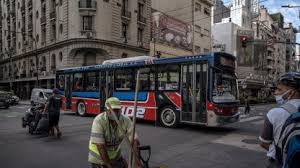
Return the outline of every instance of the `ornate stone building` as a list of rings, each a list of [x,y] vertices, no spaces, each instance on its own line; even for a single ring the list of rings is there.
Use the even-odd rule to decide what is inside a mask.
[[[55,70],[63,68],[96,64],[100,64],[106,59],[144,55],[149,52],[150,30],[151,0],[0,0],[0,10],[1,15],[0,28],[1,45],[0,50],[0,85],[3,89],[7,89],[11,88],[15,93],[23,98],[28,98],[33,87],[53,88],[55,81]]]

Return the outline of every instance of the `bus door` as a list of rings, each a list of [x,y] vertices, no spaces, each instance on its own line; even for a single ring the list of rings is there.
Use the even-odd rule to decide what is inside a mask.
[[[200,63],[194,63],[192,64],[186,64],[182,65],[182,69],[181,92],[182,102],[181,121],[191,123],[195,123],[204,124],[206,121],[205,103],[206,97],[206,85],[207,77],[206,73],[203,73],[203,68],[206,68],[206,64]]]
[[[99,77],[99,84],[100,90],[99,88],[100,93],[100,97],[99,95],[100,101],[100,112],[103,112],[105,109],[105,103],[106,99],[112,96],[113,92],[113,71],[102,71],[104,72],[100,72]]]
[[[73,81],[73,74],[65,74],[65,91],[66,105],[66,109],[68,110],[72,109],[72,89],[73,83],[72,85]]]
[[[99,72],[99,93],[100,97],[99,95],[100,108],[100,112],[103,112],[105,109],[105,101],[107,97],[106,94],[106,72]]]

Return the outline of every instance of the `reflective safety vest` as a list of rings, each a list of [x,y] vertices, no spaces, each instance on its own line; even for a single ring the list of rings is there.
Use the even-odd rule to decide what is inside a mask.
[[[132,130],[131,128],[132,124],[130,119],[129,118],[125,116],[121,116],[120,119],[120,125],[116,128],[112,128],[107,118],[106,113],[101,113],[95,118],[93,123],[91,137],[89,143],[89,157],[88,161],[95,164],[103,164],[103,162],[97,147],[94,143],[105,143],[105,144],[107,151],[108,156],[110,160],[116,160],[120,158],[121,156],[121,147],[120,145],[124,137],[124,136],[128,136]],[[124,132],[121,130],[126,130],[127,134],[128,135],[124,135]]]
[[[98,150],[97,146],[90,141],[89,144],[89,159],[88,161],[95,164],[104,164],[104,163],[101,159],[100,152]],[[118,147],[117,151],[113,151],[108,149],[108,156],[110,160],[116,160],[120,158],[121,156],[121,154],[120,147]]]

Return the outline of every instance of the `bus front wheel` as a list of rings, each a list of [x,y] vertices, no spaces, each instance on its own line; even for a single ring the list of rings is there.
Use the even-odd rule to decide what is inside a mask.
[[[78,115],[83,116],[87,115],[86,114],[86,107],[84,102],[82,101],[78,103],[77,106],[77,111]]]
[[[176,127],[178,124],[179,117],[178,113],[173,107],[169,106],[164,106],[166,107],[163,107],[160,113],[160,118],[159,116],[160,122],[161,124],[166,127]]]

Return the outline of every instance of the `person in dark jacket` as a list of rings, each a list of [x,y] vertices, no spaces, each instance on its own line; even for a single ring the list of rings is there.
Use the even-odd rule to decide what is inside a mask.
[[[249,98],[247,95],[245,98],[245,112],[243,113],[248,114],[250,113],[250,109]]]
[[[53,94],[47,101],[45,107],[44,112],[48,112],[49,120],[49,136],[54,135],[54,128],[56,129],[57,133],[57,137],[60,138],[62,134],[59,128],[60,109],[62,102],[61,98],[59,94],[59,90],[55,88],[54,90],[53,88]]]

